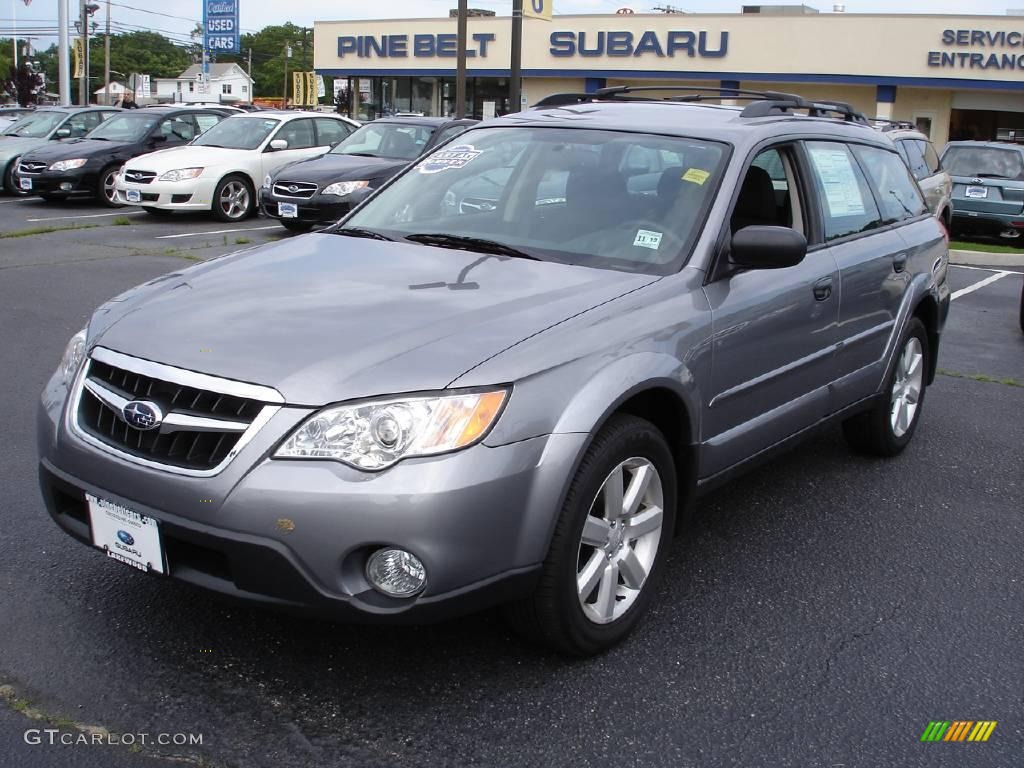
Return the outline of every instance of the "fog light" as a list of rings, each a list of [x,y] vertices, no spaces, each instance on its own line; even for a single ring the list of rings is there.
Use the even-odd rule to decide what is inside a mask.
[[[63,191],[70,191],[72,188],[72,184],[69,182],[64,182],[60,184],[60,189]]]
[[[426,572],[422,562],[414,555],[398,548],[387,548],[376,551],[369,559],[366,569],[367,578],[377,590],[391,597],[406,598],[417,594],[424,588],[426,581]]]

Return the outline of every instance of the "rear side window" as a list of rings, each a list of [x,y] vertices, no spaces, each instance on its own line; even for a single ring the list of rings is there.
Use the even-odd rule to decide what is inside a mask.
[[[868,231],[881,226],[881,218],[870,189],[864,176],[846,144],[827,142],[809,142],[807,148],[822,206],[825,240],[830,241]],[[897,162],[904,166],[898,156],[893,155]]]
[[[198,126],[199,133],[204,132],[220,121],[221,116],[214,113],[197,113],[193,115]]]
[[[316,122],[318,146],[334,146],[343,140],[352,132],[352,128],[346,123],[338,119],[318,118]]]
[[[908,165],[916,180],[921,180],[931,175],[929,168],[925,159],[922,144],[924,143],[914,140],[904,140],[899,142],[900,150],[905,157]]]
[[[922,141],[918,142],[922,145],[927,166],[932,174],[936,173],[942,168],[941,163],[937,153],[931,143],[926,141]]]
[[[893,223],[917,217],[927,212],[927,207],[918,186],[910,175],[906,166],[896,153],[875,147],[857,146],[855,152],[862,163],[878,195],[879,204],[885,223]]]

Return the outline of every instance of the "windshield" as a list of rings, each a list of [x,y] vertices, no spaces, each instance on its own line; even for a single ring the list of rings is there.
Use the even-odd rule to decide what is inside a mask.
[[[437,235],[492,241],[542,260],[665,275],[681,266],[701,228],[718,185],[726,153],[726,146],[708,141],[599,130],[518,127],[476,129],[426,157],[347,220],[342,229],[356,227],[394,238]]]
[[[45,138],[67,117],[67,113],[61,112],[37,112],[20,119],[8,127],[3,133],[7,135],[32,138]]]
[[[331,154],[354,155],[364,155],[376,157],[412,160],[421,154],[435,130],[435,126],[376,122],[358,129],[331,150]]]
[[[264,118],[251,118],[238,116],[225,119],[209,129],[192,142],[193,145],[219,147],[249,150],[258,148],[263,142],[280,123],[278,119]]]
[[[973,146],[951,146],[941,162],[950,175],[964,177],[985,177],[1015,179],[1021,178],[1024,168],[1021,153],[1016,150]]]
[[[156,114],[122,114],[114,117],[96,127],[93,131],[87,134],[87,138],[123,142],[133,142],[141,140],[162,117]]]

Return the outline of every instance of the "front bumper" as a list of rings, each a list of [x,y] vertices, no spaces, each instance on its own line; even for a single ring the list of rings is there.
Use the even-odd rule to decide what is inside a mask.
[[[63,172],[53,172],[47,171],[37,174],[22,174],[15,171],[15,184],[20,187],[20,179],[24,177],[32,180],[31,194],[66,195],[86,193],[94,194],[98,179],[98,172],[87,167]]]
[[[69,427],[58,385],[51,381],[38,413],[39,479],[48,511],[61,528],[84,543],[92,543],[84,492],[114,501],[160,522],[170,576],[237,598],[281,608],[358,621],[423,622],[468,612],[529,594],[544,556],[565,489],[586,435],[571,434],[543,436],[505,446],[478,445],[464,451],[430,459],[407,460],[380,474],[363,473],[335,462],[274,460],[267,457],[277,443],[311,412],[307,409],[283,407],[219,475],[204,478],[186,477],[134,464],[87,444]],[[401,601],[374,591],[364,577],[366,558],[384,545],[400,546],[416,554],[427,567],[427,586],[419,596]]]
[[[129,182],[118,176],[115,186],[117,202],[126,205],[135,205],[170,210],[197,210],[210,211],[213,206],[212,202],[218,181],[216,178],[201,178],[177,182],[166,182],[155,180],[148,184],[141,184]],[[127,195],[128,190],[138,191],[141,199],[136,202],[129,202]]]
[[[323,196],[318,192],[311,198],[306,200],[300,199],[284,198],[276,196],[269,190],[262,188],[260,195],[260,204],[262,212],[267,217],[281,220],[278,210],[278,203],[296,203],[298,216],[294,219],[288,219],[313,224],[331,224],[336,222],[352,210],[352,204],[344,199],[333,196]]]

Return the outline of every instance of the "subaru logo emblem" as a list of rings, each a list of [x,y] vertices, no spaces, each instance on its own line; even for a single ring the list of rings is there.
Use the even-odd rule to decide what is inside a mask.
[[[133,546],[135,542],[134,537],[129,533],[123,530],[117,530],[117,538],[123,543],[128,546]]]
[[[156,403],[149,401],[137,401],[128,402],[122,409],[122,415],[125,422],[130,426],[141,431],[147,431],[157,428],[162,424],[164,416],[160,408]]]
[[[293,194],[299,191],[299,187],[297,185],[293,184],[287,188],[289,192]]]

